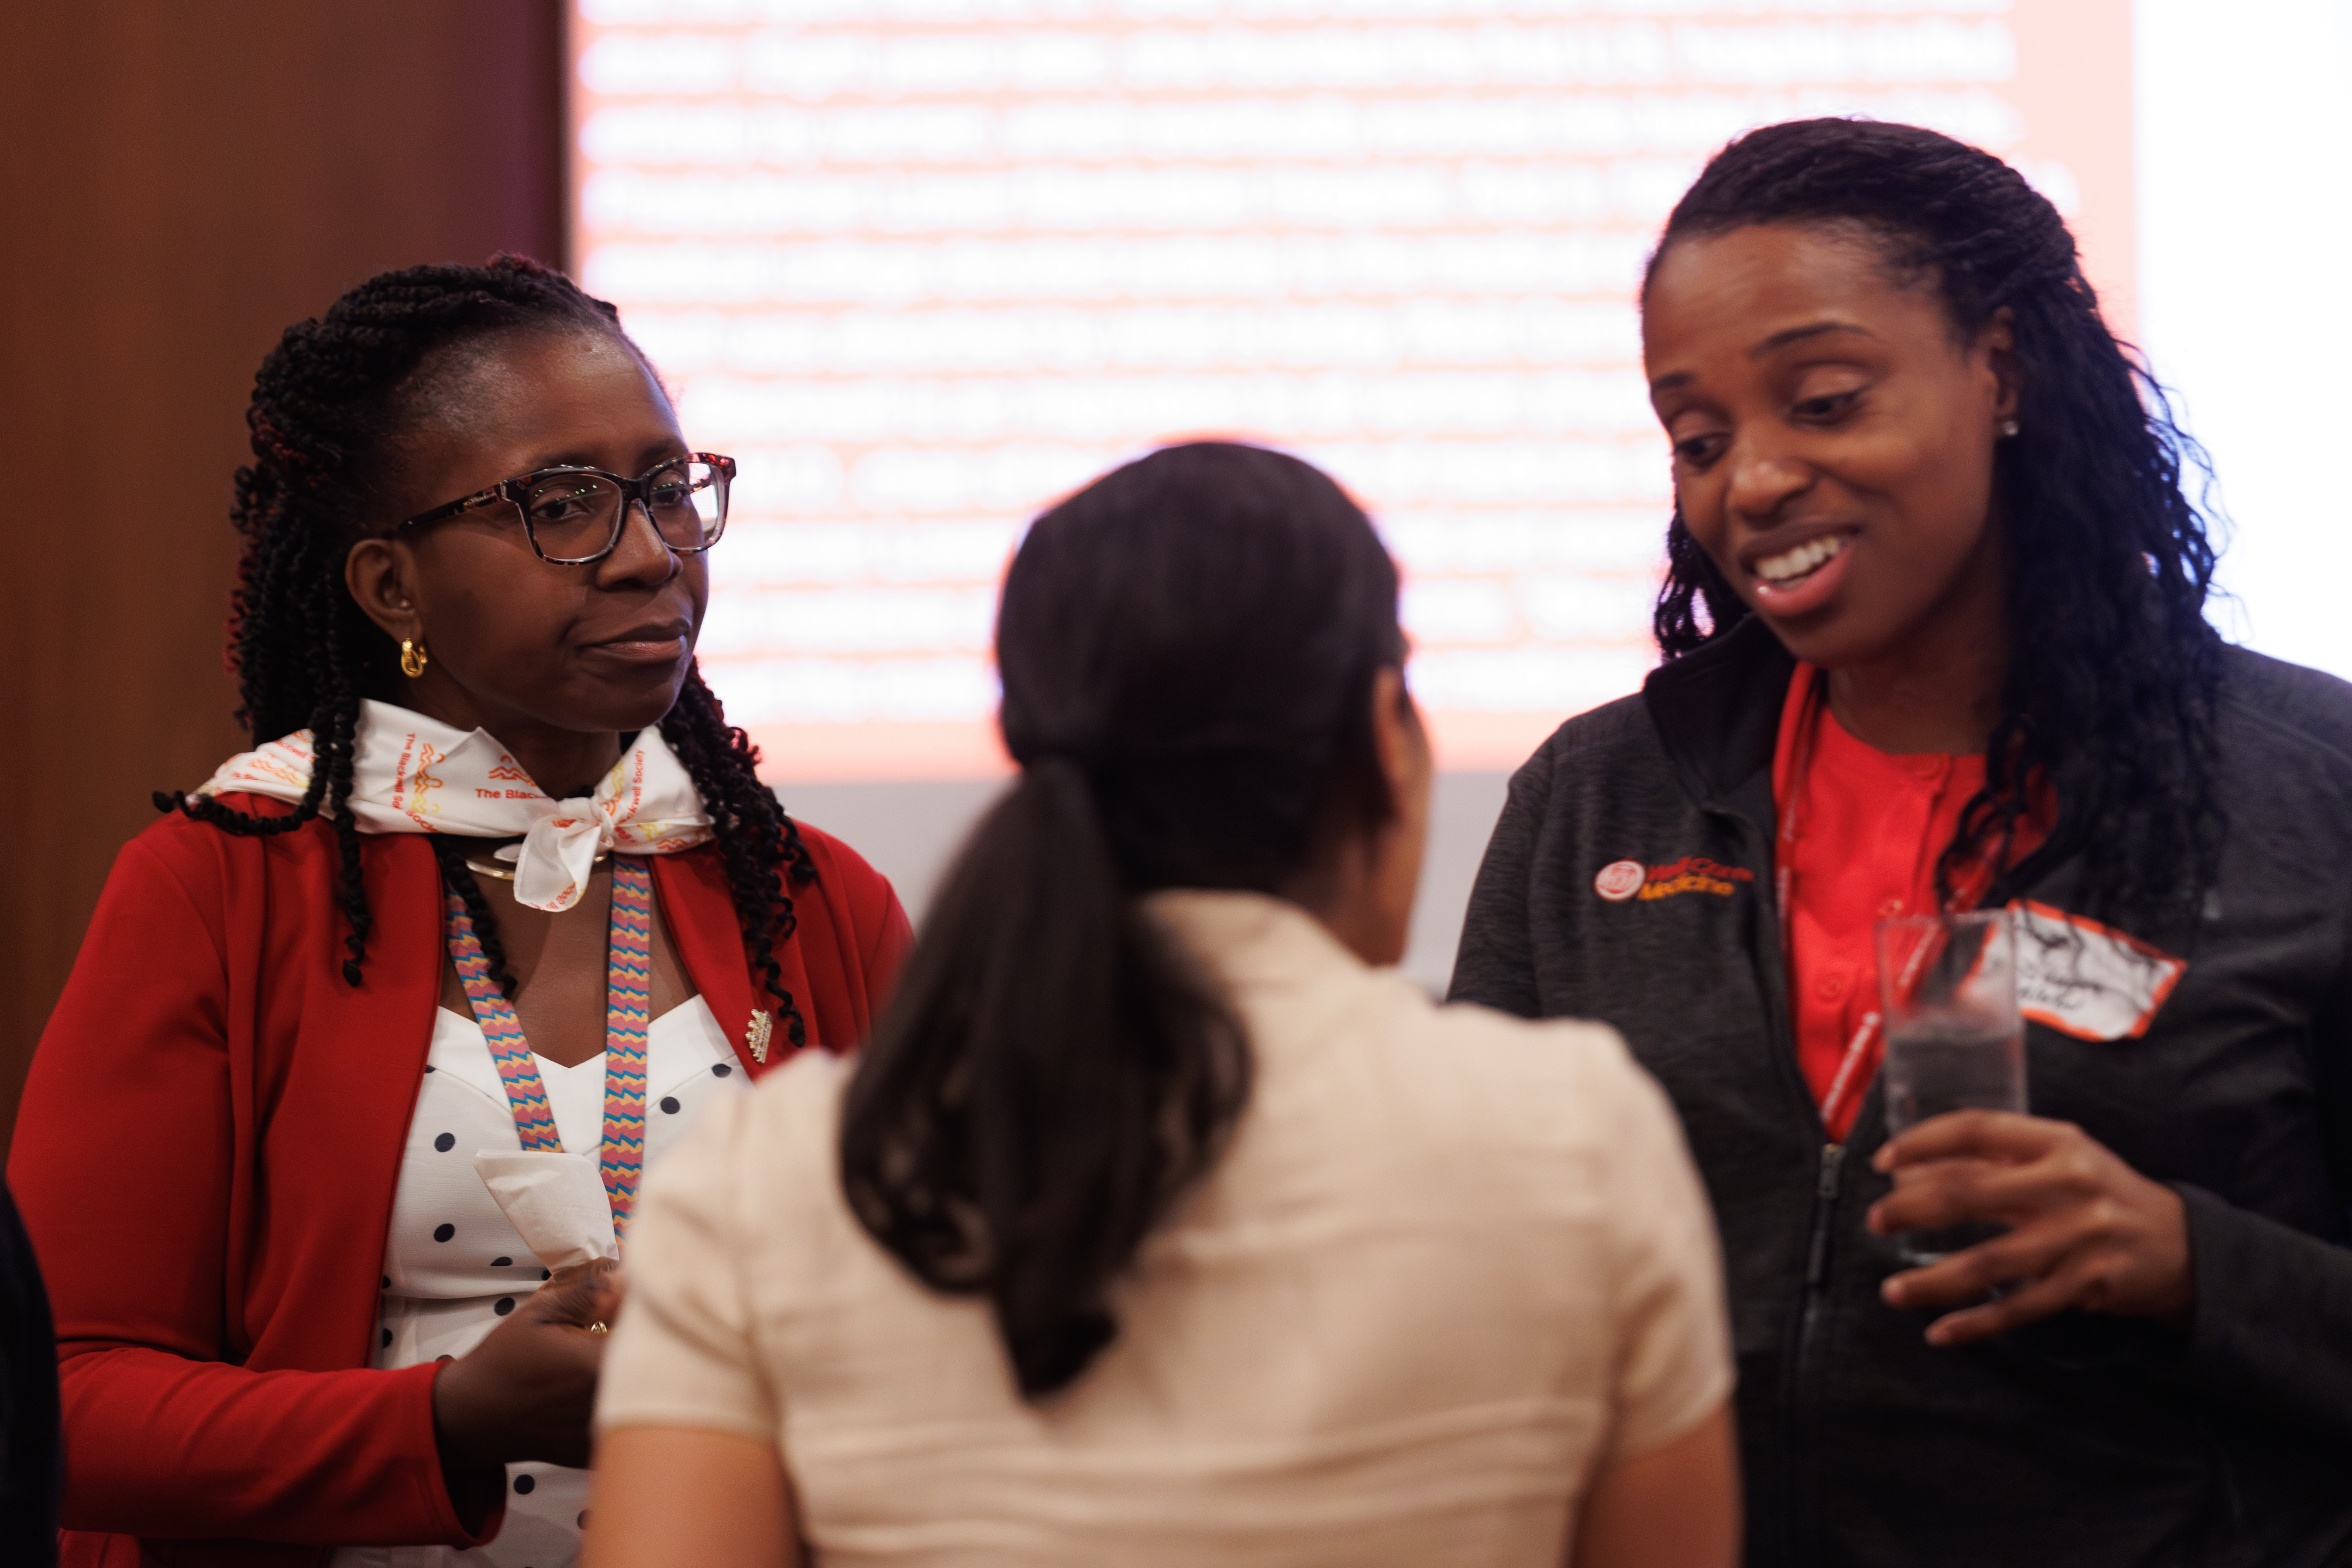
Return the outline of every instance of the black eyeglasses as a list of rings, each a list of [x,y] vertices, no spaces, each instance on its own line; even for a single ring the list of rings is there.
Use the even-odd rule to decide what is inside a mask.
[[[725,526],[729,491],[737,468],[733,458],[703,452],[665,462],[635,479],[589,467],[553,467],[515,478],[405,520],[402,527],[421,526],[477,508],[504,503],[513,508],[536,554],[551,564],[588,563],[607,556],[618,545],[631,503],[643,508],[664,543],[678,553],[698,553],[718,542]]]

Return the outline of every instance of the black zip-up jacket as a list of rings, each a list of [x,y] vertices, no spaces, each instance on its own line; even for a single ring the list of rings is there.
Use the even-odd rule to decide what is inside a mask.
[[[2171,944],[2189,963],[2142,1037],[2097,1040],[2028,1026],[2032,1111],[2071,1121],[2185,1199],[2197,1304],[2188,1334],[2123,1318],[2069,1312],[1982,1345],[1937,1350],[1921,1338],[1929,1317],[1886,1307],[1878,1286],[1899,1265],[1863,1220],[1889,1184],[1868,1167],[1885,1124],[1874,1087],[1844,1147],[1831,1145],[1796,1061],[1772,879],[1772,755],[1792,660],[1755,621],[1652,674],[1643,692],[1567,722],[1516,775],[1469,906],[1452,994],[1529,1017],[1575,1015],[1612,1024],[1674,1099],[1719,1219],[1734,1327],[1750,1567],[2352,1563],[2352,685],[2239,649],[2223,651],[2220,794],[2231,823],[2201,930]],[[2020,864],[2000,893],[2067,910],[2078,868],[2042,853]],[[1626,896],[1624,869],[1595,887],[1599,872],[1636,861],[1660,896]]]

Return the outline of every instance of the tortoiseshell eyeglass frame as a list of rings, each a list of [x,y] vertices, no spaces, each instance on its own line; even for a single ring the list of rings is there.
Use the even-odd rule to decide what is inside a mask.
[[[727,518],[728,494],[738,468],[733,458],[698,451],[663,461],[635,479],[583,465],[556,466],[518,476],[403,521],[401,528],[417,527],[501,500],[512,506],[535,554],[549,564],[584,564],[604,559],[618,546],[631,506],[641,508],[652,521],[651,488],[656,478],[682,465],[698,463],[709,467],[718,493],[718,524],[698,545],[682,545],[671,541],[656,523],[656,533],[670,550],[678,554],[700,554],[716,543],[723,533]],[[551,556],[542,548],[524,501],[534,484],[562,476],[593,477],[608,482],[619,490],[623,503],[615,513],[611,533],[602,550],[583,556]]]

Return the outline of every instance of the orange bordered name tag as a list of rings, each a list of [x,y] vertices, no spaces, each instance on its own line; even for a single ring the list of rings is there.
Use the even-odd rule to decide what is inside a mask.
[[[2187,968],[2187,963],[2128,934],[2038,902],[2025,900],[2015,904],[2017,985],[2022,1016],[2079,1039],[2106,1041],[2142,1037]]]

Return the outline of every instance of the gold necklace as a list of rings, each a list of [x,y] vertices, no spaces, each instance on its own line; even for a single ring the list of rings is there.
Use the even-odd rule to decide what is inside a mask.
[[[467,868],[474,873],[505,882],[513,882],[517,876],[517,868],[509,865],[488,864],[468,855],[465,862]],[[609,866],[612,852],[608,850],[598,853],[592,861],[591,872]]]

